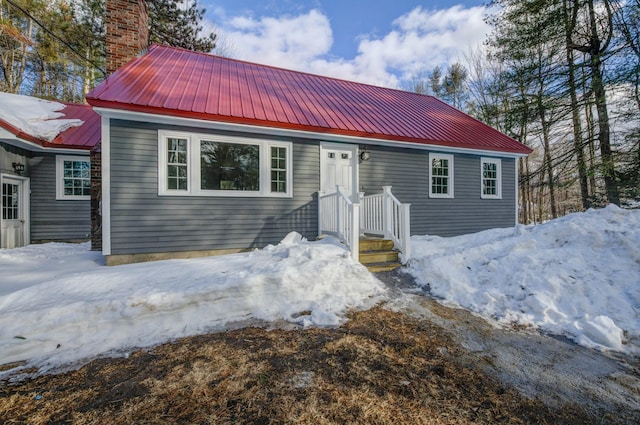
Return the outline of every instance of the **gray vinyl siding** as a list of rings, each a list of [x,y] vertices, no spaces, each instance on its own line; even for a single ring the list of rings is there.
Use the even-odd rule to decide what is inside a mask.
[[[88,240],[90,233],[90,200],[56,200],[56,155],[39,155],[32,159],[33,164],[31,168],[31,202],[30,206],[31,222],[31,242],[50,241],[67,241]],[[89,155],[80,156],[89,160]]]
[[[208,134],[231,134],[212,130],[117,120],[112,120],[110,125],[111,215],[111,253],[115,255],[258,247],[277,243],[289,232],[294,230],[311,239],[317,236],[317,192],[320,184],[319,141],[288,138],[278,139],[267,136],[257,138],[290,141],[293,145],[293,198],[184,196],[158,196],[158,129]],[[454,154],[454,199],[429,198],[428,150],[370,146],[371,159],[359,165],[359,189],[367,194],[380,193],[382,185],[391,185],[393,194],[402,202],[411,204],[411,234],[450,236],[476,232],[492,228],[513,226],[515,221],[515,159],[501,158],[502,180],[502,199],[481,199],[480,155]],[[248,134],[234,134],[245,137],[256,137]]]
[[[319,188],[319,146],[317,142],[286,139],[293,142],[292,164],[293,168],[293,198],[221,197],[199,196],[158,196],[158,129],[214,134],[229,134],[214,132],[210,130],[112,120],[110,124],[110,157],[111,183],[110,187],[111,239],[111,255],[259,247],[279,242],[287,233],[294,230],[309,238],[317,236],[317,203],[315,195]]]
[[[369,147],[371,159],[360,164],[360,190],[368,194],[380,193],[382,185],[391,185],[393,194],[402,202],[411,204],[411,235],[426,235],[453,236],[481,231],[491,228],[515,226],[515,159],[501,157],[502,179],[502,199],[481,199],[480,155],[454,154],[454,198],[429,198],[429,152],[424,150],[398,149],[383,147]]]

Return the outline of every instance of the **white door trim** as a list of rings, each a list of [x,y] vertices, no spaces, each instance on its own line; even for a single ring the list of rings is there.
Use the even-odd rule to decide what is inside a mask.
[[[0,174],[0,197],[2,194],[2,184],[11,180],[20,182],[21,188],[21,211],[24,222],[23,225],[23,237],[24,245],[30,244],[30,178],[8,174]],[[1,232],[3,219],[1,211],[0,212],[0,230]],[[0,248],[4,248],[4,246],[0,246]]]
[[[351,183],[352,181],[352,202],[358,202],[359,180],[359,170],[358,151],[359,147],[358,145],[337,143],[321,142],[320,145],[320,189],[322,189],[322,174],[326,169],[326,153],[330,150],[338,150],[349,151],[351,152],[352,170]]]

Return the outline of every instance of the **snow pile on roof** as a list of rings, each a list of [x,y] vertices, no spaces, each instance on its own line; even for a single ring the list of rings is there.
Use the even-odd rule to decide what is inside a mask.
[[[569,215],[538,226],[519,226],[514,229],[498,229],[452,238],[442,238],[434,236],[412,237],[413,256],[409,270],[422,285],[429,286],[432,294],[443,299],[450,304],[459,305],[486,316],[492,316],[503,322],[530,325],[554,334],[565,335],[583,345],[600,349],[608,349],[635,354],[640,353],[640,210],[623,210],[612,205],[607,208]]]
[[[22,285],[26,288],[0,296],[0,363],[26,361],[25,367],[36,366],[41,372],[103,354],[123,355],[129,348],[150,346],[179,337],[223,329],[229,324],[254,320],[275,321],[281,320],[307,325],[337,325],[343,322],[348,309],[368,306],[384,297],[385,287],[360,264],[352,260],[343,246],[331,238],[311,243],[294,233],[289,235],[278,245],[248,253],[187,260],[175,260],[110,267],[95,267],[99,256],[83,244],[84,253],[74,249],[62,250],[63,244],[51,244],[0,251],[0,267],[3,271],[0,286],[7,284],[6,275],[11,279],[30,268],[34,279],[24,279]],[[0,372],[0,379],[5,375],[10,372]],[[83,267],[90,271],[78,272]]]
[[[39,99],[34,97],[18,95],[0,92],[0,118],[25,133],[39,139],[49,142],[56,138],[59,134],[72,127],[81,126],[84,121],[77,119],[58,119],[65,115],[60,112],[65,108],[64,104],[56,102]]]

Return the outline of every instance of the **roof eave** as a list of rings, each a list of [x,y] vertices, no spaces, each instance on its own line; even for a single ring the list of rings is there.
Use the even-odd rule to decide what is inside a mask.
[[[4,142],[10,145],[33,152],[45,152],[68,153],[83,151],[89,151],[89,148],[85,146],[70,145],[66,145],[51,143],[31,136],[21,131],[12,131],[8,129],[4,125],[0,125],[0,141]]]
[[[456,145],[443,141],[422,139],[390,135],[344,130],[340,130],[324,127],[317,127],[295,124],[226,116],[145,106],[131,104],[86,97],[87,101],[95,108],[100,108],[116,110],[122,110],[137,113],[171,116],[181,118],[215,122],[219,122],[257,127],[278,129],[357,138],[370,140],[393,141],[406,144],[447,148],[457,148],[472,151],[489,151],[521,157],[526,156],[534,151],[523,145],[526,149],[521,150],[503,149],[491,146],[471,147]]]

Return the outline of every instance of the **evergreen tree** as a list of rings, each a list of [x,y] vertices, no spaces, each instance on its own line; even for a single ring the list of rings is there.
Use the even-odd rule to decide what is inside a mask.
[[[104,78],[105,48],[105,26],[106,4],[104,0],[0,0],[0,91],[28,94],[53,99],[81,102],[85,94]],[[216,34],[203,30],[205,9],[200,7],[197,0],[148,0],[150,41],[194,50],[207,52],[215,48]]]
[[[199,7],[197,0],[186,1],[178,0],[147,0],[150,27],[149,31],[150,43],[164,44],[196,51],[211,52],[216,46],[216,36],[213,32],[203,33],[203,19],[207,9]]]

